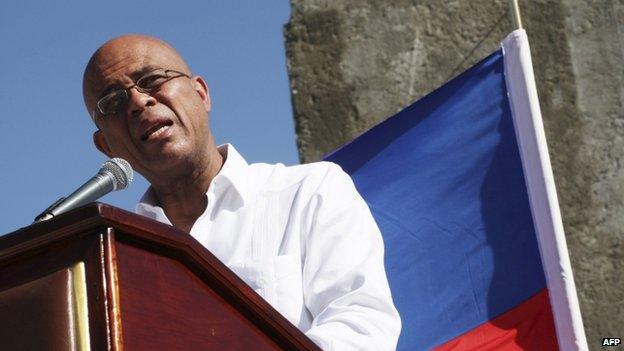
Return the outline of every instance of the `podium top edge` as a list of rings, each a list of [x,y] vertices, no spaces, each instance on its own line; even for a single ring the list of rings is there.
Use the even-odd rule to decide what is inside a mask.
[[[173,227],[104,203],[95,202],[42,222],[37,222],[4,235],[0,236],[0,257],[5,250],[28,241],[36,241],[40,244],[44,241],[49,242],[63,239],[77,235],[82,235],[89,232],[103,231],[105,227],[136,228],[143,232],[159,233],[160,235],[173,236],[178,239],[183,238],[182,232]]]

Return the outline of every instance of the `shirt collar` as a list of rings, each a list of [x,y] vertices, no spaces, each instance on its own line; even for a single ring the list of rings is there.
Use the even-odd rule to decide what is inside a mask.
[[[248,189],[247,170],[248,164],[245,160],[231,144],[219,145],[218,150],[224,158],[225,161],[219,173],[213,179],[210,184],[206,194],[210,197],[210,193],[213,192],[215,198],[222,196],[229,188],[233,188],[236,199],[236,207],[242,207],[248,199],[249,195]],[[158,204],[153,188],[150,186],[143,195],[136,207],[135,212],[142,215],[171,225],[163,210]]]
[[[249,165],[232,144],[225,144],[218,147],[219,151],[225,160],[224,164],[220,171],[211,183],[207,192],[211,192],[211,188],[215,188],[215,194],[219,196],[227,187],[221,185],[222,180],[232,186],[234,189],[238,199],[242,202],[241,205],[245,203],[249,196],[248,171],[247,169]]]

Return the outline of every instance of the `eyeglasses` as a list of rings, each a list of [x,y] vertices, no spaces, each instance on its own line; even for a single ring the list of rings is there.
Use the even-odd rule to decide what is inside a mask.
[[[165,83],[175,78],[185,76],[183,77],[191,78],[187,74],[173,70],[157,69],[147,73],[138,79],[135,84],[127,88],[115,90],[99,99],[92,113],[92,118],[95,118],[95,112],[97,111],[102,115],[112,115],[120,112],[130,98],[129,91],[135,87],[140,93],[149,93],[156,90]]]

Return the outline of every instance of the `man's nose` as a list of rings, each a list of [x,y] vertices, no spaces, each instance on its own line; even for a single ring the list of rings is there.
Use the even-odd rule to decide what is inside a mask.
[[[142,92],[135,86],[128,90],[128,99],[127,111],[133,116],[137,116],[147,107],[155,105],[157,101],[149,92]]]

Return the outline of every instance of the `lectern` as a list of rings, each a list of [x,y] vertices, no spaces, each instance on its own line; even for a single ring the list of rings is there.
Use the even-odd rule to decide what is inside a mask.
[[[0,338],[3,350],[295,350],[320,350],[314,344],[192,237],[169,226],[107,205],[96,203],[0,237]]]

